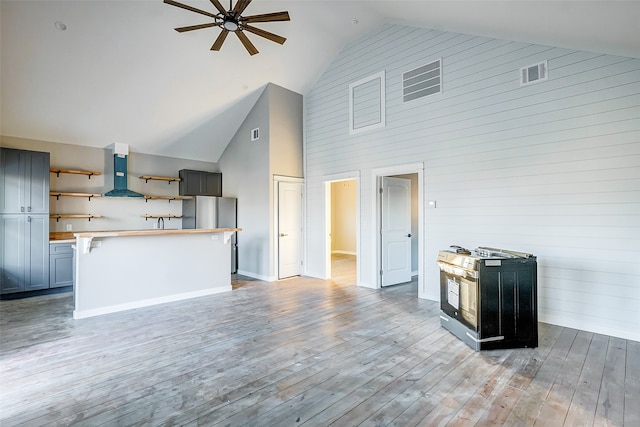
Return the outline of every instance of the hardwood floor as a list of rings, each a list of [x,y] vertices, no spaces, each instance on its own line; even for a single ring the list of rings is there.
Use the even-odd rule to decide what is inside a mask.
[[[61,294],[0,302],[1,349],[0,354],[0,426],[222,425],[285,426],[393,426],[581,425],[640,426],[640,343],[541,323],[539,348],[474,352],[439,325],[438,303],[416,299],[415,282],[379,291],[355,287],[352,279],[334,267],[334,281],[296,278],[270,284],[238,276],[230,293],[75,321],[71,319],[72,295]]]

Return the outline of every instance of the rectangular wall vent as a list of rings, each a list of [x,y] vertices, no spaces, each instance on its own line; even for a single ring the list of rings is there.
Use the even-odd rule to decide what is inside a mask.
[[[403,102],[407,102],[413,100],[442,92],[442,75],[441,58],[428,64],[407,72],[403,73]]]
[[[256,128],[251,131],[251,141],[255,141],[259,139],[259,128]]]
[[[349,85],[349,133],[353,134],[385,127],[386,102],[385,99],[385,71],[383,70],[375,74],[359,80]]]
[[[547,61],[545,61],[526,67],[520,68],[520,85],[522,86],[542,81],[546,81],[548,78],[548,70]]]

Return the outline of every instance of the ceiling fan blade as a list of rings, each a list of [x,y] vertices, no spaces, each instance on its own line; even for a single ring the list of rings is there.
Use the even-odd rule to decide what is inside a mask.
[[[226,15],[227,13],[227,12],[218,0],[210,0],[210,1],[219,11],[222,15]]]
[[[247,7],[251,2],[251,0],[238,0],[235,6],[232,11],[233,14],[237,17],[242,14],[242,13]]]
[[[235,31],[235,33],[244,46],[246,48],[250,55],[254,55],[258,53],[260,53],[252,43],[242,31]]]
[[[218,25],[218,23],[214,22],[212,23],[202,24],[190,26],[175,28],[175,30],[181,33],[184,32],[201,29],[212,27]]]
[[[217,51],[219,51],[221,48],[229,32],[228,30],[224,29],[223,29],[215,41],[210,50]]]
[[[263,22],[286,21],[290,21],[289,15],[287,11],[277,12],[273,13],[263,14],[248,16],[241,18],[242,22],[252,23],[257,22]]]
[[[214,18],[217,18],[217,15],[186,5],[172,0],[164,0],[164,3],[171,5],[191,11],[197,13]]]
[[[259,28],[247,25],[243,25],[242,27],[244,31],[245,30],[260,36],[277,43],[282,44],[286,41],[286,38],[266,31]]]

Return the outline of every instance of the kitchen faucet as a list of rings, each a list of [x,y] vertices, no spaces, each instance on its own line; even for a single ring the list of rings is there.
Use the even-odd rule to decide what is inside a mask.
[[[157,228],[160,229],[164,230],[165,226],[164,223],[164,219],[161,217],[158,218],[158,223]],[[161,228],[160,225],[160,224],[162,224]]]

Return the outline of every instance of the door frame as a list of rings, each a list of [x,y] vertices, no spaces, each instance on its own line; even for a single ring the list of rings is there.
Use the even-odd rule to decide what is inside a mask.
[[[304,178],[293,177],[278,175],[273,175],[273,185],[272,189],[273,193],[273,221],[272,228],[273,232],[271,236],[272,242],[273,263],[272,266],[273,276],[275,280],[279,280],[279,209],[279,182],[302,183],[301,218],[300,218],[302,229],[302,243],[300,257],[303,263],[301,271],[304,275],[304,249],[306,242],[306,235],[304,218],[306,217],[305,210],[306,205],[304,200],[305,194],[305,182]]]
[[[372,254],[371,266],[373,266],[372,277],[376,278],[375,287],[381,290],[382,279],[380,273],[382,267],[381,262],[382,245],[381,232],[381,208],[382,198],[380,194],[381,178],[387,176],[414,174],[418,174],[418,298],[426,298],[424,262],[424,162],[415,163],[378,168],[372,169],[371,189],[373,197],[371,207],[371,218],[375,218],[375,226],[374,230],[376,249]]]
[[[324,259],[324,276],[323,278],[327,280],[331,278],[331,244],[330,240],[331,228],[331,215],[332,211],[331,202],[331,184],[335,182],[348,181],[355,181],[356,191],[356,286],[361,286],[360,279],[361,254],[360,245],[360,232],[361,206],[360,201],[361,195],[360,171],[352,171],[348,172],[322,176],[322,181],[324,188],[324,249],[323,253]]]

